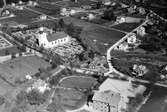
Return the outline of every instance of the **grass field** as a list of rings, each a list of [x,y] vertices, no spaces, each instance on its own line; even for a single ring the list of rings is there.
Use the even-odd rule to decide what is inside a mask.
[[[14,84],[15,80],[24,78],[26,74],[27,75],[33,75],[39,71],[37,70],[41,67],[44,67],[45,68],[51,65],[42,59],[38,57],[34,56],[30,56],[28,57],[19,57],[12,60],[7,61],[1,64],[0,65],[0,75],[6,80],[13,84]]]
[[[123,37],[125,36],[125,34],[121,32],[113,30],[108,29],[94,25],[93,25],[89,27],[81,33],[81,38],[84,38],[82,39],[86,38],[92,41],[90,44],[92,44],[87,46],[89,46],[93,45],[97,47],[98,51],[99,52],[104,55],[109,47],[116,43],[119,40]]]
[[[73,88],[84,89],[88,89],[97,84],[97,83],[96,79],[95,79],[91,77],[76,76],[70,76],[66,78],[60,82],[60,86],[67,88]]]
[[[86,95],[81,92],[74,90],[70,89],[72,90],[66,89],[57,89],[55,94],[55,98],[58,103],[60,104],[64,111],[65,110],[73,110],[77,109],[81,107],[85,104],[87,99]]]
[[[92,40],[96,40],[101,43],[108,43],[112,45],[113,44],[123,37],[124,35],[125,37],[125,34],[121,32],[113,30],[111,30],[104,28],[96,26],[92,26],[88,28],[84,33],[86,33],[87,38],[90,38]]]
[[[82,27],[82,28],[86,29],[91,26],[92,26],[92,24],[88,22],[86,22],[82,20],[71,17],[67,17],[62,19],[66,22],[65,23],[69,24],[72,23],[76,26]]]
[[[5,18],[7,19],[1,19],[0,22],[3,23],[7,23],[12,21],[20,24],[31,22],[33,19],[34,18],[38,17],[40,15],[35,13],[34,13],[26,9],[22,10],[11,10],[13,14],[14,12],[15,16],[16,17]]]
[[[5,56],[9,54],[15,54],[21,52],[17,47],[18,46],[11,46],[13,47],[9,47],[4,49],[0,49],[0,56]]]
[[[49,4],[40,3],[40,6],[34,7],[29,7],[32,9],[45,14],[48,15],[56,15],[58,18],[60,15],[59,8],[61,8],[55,5]]]
[[[134,29],[138,27],[141,23],[142,22],[137,23],[122,23],[111,27],[117,29],[124,31],[129,32],[130,32]]]

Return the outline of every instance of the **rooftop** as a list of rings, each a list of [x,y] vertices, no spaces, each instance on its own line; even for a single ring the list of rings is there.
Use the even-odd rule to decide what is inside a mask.
[[[135,96],[135,95],[132,85],[127,81],[123,81],[109,78],[107,79],[100,85],[99,90],[100,91],[106,91],[110,90],[117,93],[120,93],[126,96],[133,96],[131,97]]]
[[[64,32],[57,32],[55,33],[48,33],[47,40],[50,42],[54,41],[58,39],[63,38],[69,36]]]
[[[121,96],[117,93],[114,92],[110,90],[106,91],[100,92],[98,92],[94,94],[93,99],[93,100],[98,101],[109,104],[111,106],[117,106],[121,98]]]

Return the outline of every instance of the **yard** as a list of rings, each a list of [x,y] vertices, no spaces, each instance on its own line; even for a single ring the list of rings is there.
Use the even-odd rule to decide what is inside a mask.
[[[45,68],[49,66],[50,66],[50,64],[42,59],[36,56],[30,56],[26,57],[19,57],[12,60],[10,60],[0,64],[0,73],[3,78],[9,82],[13,84],[14,84],[16,80],[21,80],[25,78],[25,75],[33,75],[39,71],[37,70],[41,67]]]
[[[73,110],[77,109],[81,107],[86,103],[87,97],[85,94],[79,91],[78,91],[71,89],[72,90],[68,89],[63,89],[59,88],[58,90],[57,88],[55,94],[54,98],[54,102],[59,103],[56,105],[60,105],[61,106],[57,107],[57,112],[62,112],[66,110]],[[62,109],[61,111],[59,110]]]
[[[125,36],[125,34],[121,32],[114,30],[112,30],[105,28],[94,25],[93,25],[89,27],[81,33],[81,39],[89,40],[90,42],[91,43],[85,42],[85,44],[89,44],[87,46],[97,47],[98,52],[99,52],[104,55],[109,47],[116,43],[119,40],[123,37]]]

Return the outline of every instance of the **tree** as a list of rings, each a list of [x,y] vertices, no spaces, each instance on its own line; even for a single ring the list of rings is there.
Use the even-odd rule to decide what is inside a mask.
[[[61,28],[64,28],[65,26],[64,20],[62,19],[60,19],[58,23]]]
[[[98,1],[96,4],[95,8],[98,9],[100,9],[102,6],[102,1]]]
[[[34,105],[39,105],[44,103],[47,99],[47,97],[46,92],[42,94],[43,93],[41,93],[37,90],[34,89],[32,90],[28,93],[27,93],[26,97],[27,95],[27,99],[29,103],[29,104]]]
[[[112,20],[116,20],[116,18],[114,14],[112,9],[107,9],[106,11],[105,9],[102,19],[105,19],[111,21]]]

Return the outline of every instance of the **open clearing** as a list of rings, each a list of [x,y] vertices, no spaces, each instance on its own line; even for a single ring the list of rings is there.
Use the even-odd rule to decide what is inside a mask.
[[[49,66],[50,66],[50,64],[42,59],[36,56],[29,56],[27,57],[19,57],[9,61],[3,62],[5,63],[0,64],[0,75],[5,79],[11,83],[13,83],[14,85],[15,80],[21,79],[25,77],[25,75],[33,75],[39,71],[37,70],[41,67],[45,68]]]
[[[142,22],[138,22],[140,23],[123,23],[116,25],[115,25],[110,28],[114,28],[122,31],[129,32],[130,32],[142,24]]]
[[[4,19],[1,19],[0,22],[3,23],[7,23],[12,21],[17,23],[22,24],[31,22],[34,18],[38,17],[40,14],[37,14],[26,9],[22,9],[24,10],[11,10],[13,14],[14,12],[15,16],[13,17],[8,18]]]
[[[60,89],[60,88],[56,90],[55,97],[56,101],[60,104],[64,111],[65,110],[74,110],[79,108],[83,106],[86,102],[87,98],[85,94],[81,92],[71,89]]]

